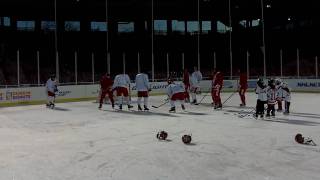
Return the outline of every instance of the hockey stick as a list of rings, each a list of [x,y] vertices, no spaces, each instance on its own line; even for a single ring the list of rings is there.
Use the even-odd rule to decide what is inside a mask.
[[[237,92],[237,91],[233,92],[222,104],[223,105],[234,96]]]
[[[204,99],[208,96],[209,96],[211,92],[210,93],[211,88],[210,88],[208,93],[204,95],[200,101],[199,102],[199,103],[194,104],[197,105],[201,104]]]
[[[229,101],[238,91],[238,89],[237,89],[221,104],[224,105],[227,101],[228,103],[228,99]],[[237,86],[238,84],[238,79],[237,81]]]
[[[152,105],[153,108],[159,108],[163,106],[169,102],[169,100],[165,100],[165,102],[158,106],[156,106]]]

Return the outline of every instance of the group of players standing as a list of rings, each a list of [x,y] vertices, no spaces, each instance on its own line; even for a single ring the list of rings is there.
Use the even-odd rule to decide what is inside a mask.
[[[256,118],[260,117],[263,118],[265,110],[267,110],[266,117],[275,117],[275,104],[279,105],[277,111],[282,112],[282,101],[284,101],[284,108],[285,106],[284,114],[289,114],[291,97],[290,90],[287,83],[281,81],[281,79],[268,79],[268,85],[265,84],[263,79],[259,78],[255,90],[257,96],[256,113],[254,114]],[[195,105],[199,104],[197,100],[197,95],[201,93],[200,84],[202,80],[202,74],[195,66],[193,71],[190,76],[188,69],[184,69],[183,79],[182,83],[177,83],[171,78],[168,79],[167,93],[168,97],[167,101],[170,102],[171,107],[169,112],[176,112],[176,101],[180,103],[182,109],[185,110],[185,102]],[[127,105],[128,109],[134,108],[131,104],[130,79],[127,74],[118,74],[113,80],[110,75],[107,73],[101,77],[100,81],[99,108],[100,110],[107,95],[111,103],[112,108],[115,108],[114,91],[118,101],[119,109],[122,110],[123,104]],[[149,79],[147,73],[143,72],[136,75],[135,79],[137,94],[138,111],[148,111],[148,99],[151,88],[149,84]],[[220,95],[223,85],[224,75],[219,71],[213,70],[212,75],[211,89],[212,105],[215,109],[221,109],[223,104],[222,104]],[[48,98],[47,107],[54,107],[55,96],[58,90],[54,74],[48,80],[46,84]],[[246,73],[241,73],[239,70],[239,76],[238,91],[241,102],[240,107],[246,107],[246,99],[245,94],[248,87],[247,77]],[[267,103],[267,108],[263,107]],[[142,106],[142,97],[143,99],[143,109]]]
[[[287,116],[290,112],[291,93],[287,83],[281,81],[283,80],[279,79],[269,79],[268,81],[268,85],[265,84],[263,79],[258,79],[257,84],[255,91],[258,96],[257,101],[255,117],[258,118],[259,116],[262,118],[264,117],[264,113],[265,109],[264,105],[267,104],[266,112],[266,117],[275,117],[275,106],[277,103],[278,107],[277,111],[279,112],[283,112],[282,103],[284,100],[284,104],[285,108],[283,113]]]
[[[170,103],[171,107],[169,112],[176,112],[176,102],[180,103],[182,109],[185,110],[185,106],[184,103],[189,103],[195,105],[199,104],[197,100],[197,95],[201,93],[200,84],[202,80],[202,73],[195,66],[191,76],[186,68],[184,71],[183,83],[175,82],[173,78],[168,78],[167,93],[168,97],[167,101]],[[115,91],[119,104],[119,108],[121,111],[123,103],[127,105],[129,110],[133,107],[130,101],[130,77],[126,74],[120,74],[115,77],[114,80],[111,78],[110,74],[105,74],[100,80],[101,91],[100,92],[99,108],[100,110],[107,94],[109,98],[113,109],[115,104],[113,97]],[[137,74],[135,78],[135,81],[138,99],[137,102],[139,111],[148,111],[148,101],[149,93],[151,89],[149,85],[149,79],[147,73],[142,72]],[[213,73],[211,93],[213,102],[214,109],[222,108],[222,104],[220,94],[223,84],[223,74],[218,71],[214,71]],[[144,97],[143,109],[142,110],[141,101]],[[243,97],[245,92],[243,91]],[[189,98],[191,93],[191,99]]]

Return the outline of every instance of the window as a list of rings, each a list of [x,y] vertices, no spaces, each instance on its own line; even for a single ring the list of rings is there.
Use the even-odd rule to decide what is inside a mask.
[[[56,25],[55,21],[42,21],[41,24],[41,30],[48,31],[54,31],[56,29]]]
[[[217,32],[220,33],[227,33],[225,32],[230,31],[233,29],[231,28],[228,26],[227,26],[220,21],[217,21]]]
[[[187,32],[193,34],[197,33],[198,31],[199,33],[199,22],[197,21],[188,21],[187,24]]]
[[[0,17],[0,25],[2,26],[9,27],[11,25],[10,18],[11,17]]]
[[[165,34],[163,35],[167,34],[167,20],[155,20],[154,23],[154,30],[156,34]]]
[[[260,19],[256,19],[258,20],[252,20],[252,27],[255,27],[260,25]]]
[[[185,33],[185,23],[184,21],[172,20],[172,31],[175,32]]]
[[[134,32],[134,22],[118,22],[118,32],[121,33],[127,33]]]
[[[206,34],[210,32],[212,30],[211,27],[211,21],[202,21],[202,32]]]
[[[95,22],[91,22],[91,31],[95,31],[106,32],[107,30],[107,23],[105,22],[97,22],[93,21]]]
[[[246,28],[247,26],[247,21],[245,20],[243,20],[239,22],[240,25]]]
[[[80,22],[78,21],[65,21],[64,28],[65,26],[65,31],[80,31]]]
[[[34,31],[35,29],[35,21],[17,21],[17,29],[23,31]]]

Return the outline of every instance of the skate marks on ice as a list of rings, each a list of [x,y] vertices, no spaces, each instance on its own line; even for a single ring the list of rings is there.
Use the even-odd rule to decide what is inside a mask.
[[[127,110],[117,110],[119,109],[111,110],[104,109],[101,111],[108,112],[117,113],[130,115],[145,116],[154,116],[154,115],[158,116],[171,117],[179,117],[171,113],[165,113],[149,111],[143,111]]]
[[[313,126],[319,126],[320,124],[320,122],[317,122],[308,120],[310,117],[313,121],[315,119],[320,119],[320,115],[318,118],[316,116],[312,115],[299,115],[299,113],[290,113],[290,115],[276,114],[276,117],[274,118],[262,118],[264,119],[259,118],[259,120],[261,120],[271,122],[283,123],[296,125]],[[223,114],[230,115],[234,115],[243,116],[240,118],[254,118],[253,115],[254,114],[249,111],[254,109],[253,108],[252,106],[251,109],[246,110],[228,109],[224,109],[222,110],[226,112]],[[303,119],[298,119],[295,117],[300,117]],[[308,113],[303,113],[306,114]]]
[[[60,107],[55,107],[53,108],[47,108],[49,109],[59,111],[73,111],[71,109]]]

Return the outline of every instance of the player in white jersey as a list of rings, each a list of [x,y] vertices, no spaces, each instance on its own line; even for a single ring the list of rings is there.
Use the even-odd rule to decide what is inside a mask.
[[[47,102],[46,106],[50,108],[54,108],[55,104],[55,98],[56,94],[54,94],[58,91],[57,86],[57,84],[55,79],[55,75],[51,75],[49,79],[47,80],[46,84],[47,98]]]
[[[167,93],[169,97],[170,101],[171,109],[170,108],[169,112],[174,112],[176,111],[175,102],[178,101],[179,101],[183,110],[185,110],[184,102],[185,100],[185,89],[183,85],[184,84],[178,83],[174,84],[173,80],[169,79],[168,78],[168,82]]]
[[[255,117],[258,118],[259,114],[262,119],[264,116],[264,104],[268,103],[267,102],[267,88],[264,83],[263,79],[258,79],[257,86],[255,89],[255,93],[257,94],[257,99],[256,110]]]
[[[122,105],[124,101],[127,104],[128,108],[129,109],[133,107],[133,106],[130,105],[129,95],[129,91],[128,90],[130,87],[130,79],[128,75],[126,74],[120,74],[115,77],[113,86],[113,90],[117,92],[116,93],[118,100],[120,100],[119,109],[122,110]]]
[[[190,78],[190,82],[191,88],[190,90],[192,98],[192,104],[197,104],[197,100],[196,95],[197,94],[201,93],[200,84],[201,79],[202,81],[202,75],[200,71],[199,71],[197,67],[194,67],[194,71],[191,76]]]
[[[137,102],[138,104],[138,110],[141,111],[142,111],[141,104],[142,96],[144,99],[144,110],[147,111],[149,110],[148,105],[148,101],[149,93],[148,93],[150,90],[149,83],[149,79],[147,74],[143,73],[139,73],[138,75],[137,73],[135,80],[137,92],[138,98]]]
[[[287,84],[285,83],[282,84],[283,95],[282,93],[285,103],[285,110],[284,114],[287,115],[290,113],[291,96],[291,91]]]

